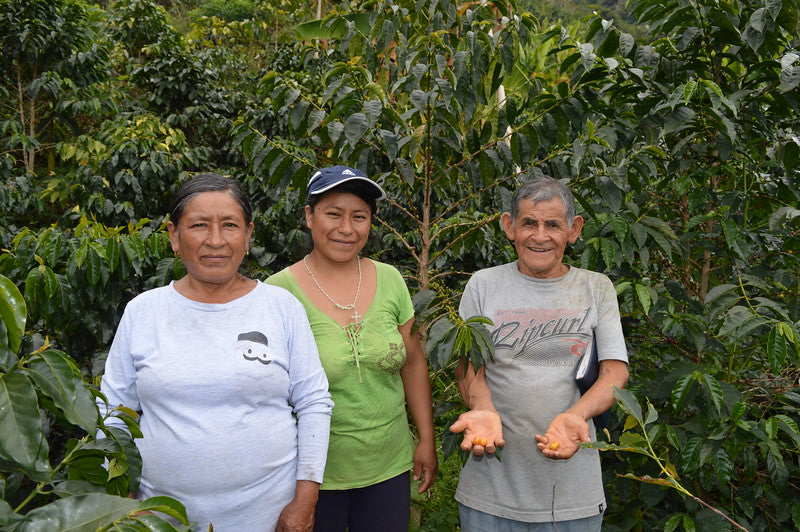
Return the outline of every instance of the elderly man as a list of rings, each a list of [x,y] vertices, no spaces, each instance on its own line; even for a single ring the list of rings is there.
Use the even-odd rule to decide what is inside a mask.
[[[575,214],[573,194],[559,181],[549,177],[526,182],[514,193],[511,213],[503,213],[501,222],[506,235],[515,243],[518,261],[482,270],[472,275],[462,296],[459,312],[464,318],[481,314],[493,320],[492,334],[496,345],[496,357],[476,371],[472,364],[464,364],[458,373],[460,392],[471,410],[462,415],[450,430],[465,433],[461,448],[473,453],[461,472],[456,498],[460,504],[461,525],[464,532],[545,531],[571,532],[600,531],[605,504],[598,451],[579,447],[594,437],[593,417],[607,410],[614,402],[613,387],[623,388],[628,378],[627,355],[613,283],[604,275],[565,264],[562,259],[567,245],[575,243],[581,232],[584,220]],[[599,378],[582,396],[573,379],[575,365],[595,335],[600,363]],[[504,447],[500,460],[494,454],[499,447]]]

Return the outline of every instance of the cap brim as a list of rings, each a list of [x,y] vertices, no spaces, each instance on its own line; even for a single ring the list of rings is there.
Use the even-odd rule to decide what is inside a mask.
[[[327,191],[337,186],[349,181],[354,181],[356,180],[361,181],[371,186],[375,194],[374,200],[378,201],[386,198],[386,193],[377,183],[367,178],[356,176],[344,177],[346,178],[339,179],[312,192],[309,192],[309,195],[316,195]],[[315,175],[310,181],[309,184],[319,176]]]

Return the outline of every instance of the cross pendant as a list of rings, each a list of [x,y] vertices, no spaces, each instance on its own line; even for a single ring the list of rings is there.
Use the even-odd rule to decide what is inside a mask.
[[[355,323],[359,323],[361,321],[361,317],[363,317],[358,313],[357,309],[354,309],[354,313],[351,317]]]

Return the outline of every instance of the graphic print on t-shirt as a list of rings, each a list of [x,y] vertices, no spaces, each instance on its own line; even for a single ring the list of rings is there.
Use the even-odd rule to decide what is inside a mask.
[[[539,366],[573,365],[584,352],[591,334],[591,325],[588,321],[590,309],[549,309],[517,308],[499,310],[491,317],[495,325],[492,334],[497,351],[504,354],[502,360]]]
[[[406,352],[403,344],[393,343],[389,343],[388,353],[384,356],[377,360],[376,364],[378,368],[392,374],[398,374],[403,367],[406,359]]]
[[[255,362],[266,365],[272,361],[273,356],[268,344],[268,339],[264,334],[258,331],[253,331],[239,334],[236,344],[236,350],[237,356],[241,356],[244,360]]]

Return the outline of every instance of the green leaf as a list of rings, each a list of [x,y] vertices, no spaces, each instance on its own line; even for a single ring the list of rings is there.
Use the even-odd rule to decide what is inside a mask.
[[[797,529],[800,530],[800,502],[794,502],[791,507],[791,511],[792,521]]]
[[[47,265],[53,267],[57,264],[63,247],[63,236],[61,232],[52,228],[48,228],[40,234],[39,240],[36,251],[37,255],[41,256]]]
[[[690,80],[685,84],[683,94],[684,104],[688,106],[697,86],[697,82],[694,80]]]
[[[120,260],[120,246],[118,241],[114,238],[108,238],[106,242],[105,250],[106,262],[110,272],[113,274],[119,266]]]
[[[747,411],[747,407],[746,403],[740,401],[733,405],[732,409],[731,418],[736,420],[742,417]]]
[[[169,522],[154,514],[141,514],[132,519],[136,521],[134,522],[140,523],[147,528],[143,529],[147,532],[175,532],[184,531],[191,532],[191,528],[182,526],[179,528],[173,525]]]
[[[315,109],[310,112],[308,117],[307,132],[310,133],[317,129],[323,121],[325,117],[325,112],[319,109]]]
[[[338,16],[331,15],[331,16],[302,23],[297,25],[292,28],[298,39],[305,40],[330,39],[343,37],[347,31],[347,22],[352,22],[357,30],[363,34],[368,35],[371,30],[370,15],[367,13],[347,13],[349,14]]]
[[[94,286],[98,284],[102,277],[103,261],[93,248],[90,248],[86,256],[86,277],[90,284]]]
[[[590,43],[583,43],[578,45],[578,49],[580,50],[580,57],[582,65],[585,71],[588,72],[592,69],[594,65],[596,60],[596,56],[594,52],[594,46]]]
[[[109,470],[114,467],[115,460],[111,458],[107,460],[107,454],[100,450],[96,449],[90,449],[78,448],[73,450],[67,463],[68,479],[75,482],[88,482],[96,486],[102,486],[106,484],[109,478]],[[87,491],[68,494],[66,495],[78,495],[87,493]],[[130,492],[116,494],[125,496]],[[97,492],[96,488],[88,491],[89,492]],[[107,441],[103,439],[99,441]]]
[[[720,222],[728,247],[736,253],[743,261],[747,262],[749,259],[749,247],[740,235],[740,230],[737,224],[732,220],[721,220]]]
[[[345,122],[344,127],[344,133],[349,145],[354,146],[362,142],[364,134],[369,127],[369,123],[365,114],[361,112],[357,112],[350,115]]]
[[[609,239],[604,238],[600,242],[600,249],[603,260],[607,267],[612,267],[618,264],[617,257],[617,251],[618,249],[614,242]]]
[[[682,521],[682,514],[675,514],[670,517],[667,521],[664,527],[664,532],[671,532],[675,531]]]
[[[718,480],[721,485],[727,485],[733,477],[735,468],[733,461],[724,448],[720,448],[715,455],[713,461],[713,470]]]
[[[772,484],[776,487],[785,487],[788,481],[789,473],[784,458],[779,452],[770,450],[767,454],[767,469],[769,473]]]
[[[486,325],[492,325],[492,321],[484,317],[473,317],[466,322],[471,331],[474,338],[474,345],[479,349],[481,358],[484,362],[487,360],[494,360],[495,356],[495,344],[490,330]]]
[[[398,154],[399,147],[398,142],[397,136],[393,132],[383,129],[379,130],[379,134],[383,143],[384,149],[387,157],[390,161],[394,161]]]
[[[9,370],[19,362],[16,352],[11,350],[8,345],[8,336],[4,320],[0,320],[0,372],[4,372]]]
[[[364,102],[362,107],[364,115],[366,116],[369,126],[372,127],[376,122],[380,116],[382,109],[382,105],[381,100],[368,100]],[[374,85],[380,88],[380,87],[373,83],[372,85]]]
[[[770,367],[773,373],[780,373],[785,366],[788,356],[788,348],[786,340],[781,332],[777,324],[770,331],[767,336],[766,348]]]
[[[673,387],[671,394],[671,401],[673,409],[678,413],[682,411],[684,403],[688,394],[691,389],[693,380],[692,378],[692,374],[690,373],[679,378]]]
[[[50,466],[48,459],[48,445],[44,435],[36,393],[28,378],[19,371],[13,371],[0,376],[0,435],[0,454],[12,460],[21,466],[27,474],[36,480],[44,480],[49,478]]]
[[[780,426],[786,434],[790,436],[794,442],[796,448],[800,449],[800,429],[797,423],[787,415],[781,414],[777,414],[773,417],[782,424]]]
[[[447,333],[454,325],[445,315],[437,320],[430,326],[426,343],[426,347],[427,355],[430,357],[436,344],[443,340],[444,337]]]
[[[669,425],[665,425],[665,429],[664,431],[666,435],[667,441],[669,442],[673,449],[680,449],[681,443],[675,428]]]
[[[635,449],[649,455],[649,451],[646,439],[639,432],[624,431],[620,436],[620,445],[626,448]]]
[[[154,496],[140,502],[137,510],[146,511],[159,512],[170,516],[177,519],[184,524],[188,524],[188,518],[184,505],[178,501],[172,498],[164,496]]]
[[[60,292],[60,284],[57,276],[49,266],[44,266],[39,268],[43,270],[42,278],[44,291],[48,301],[53,299],[54,295]]]
[[[695,471],[699,466],[704,441],[703,438],[696,437],[688,440],[681,452],[683,466],[685,471],[688,473]]]
[[[0,527],[4,530],[13,530],[13,524],[25,520],[24,516],[15,513],[9,503],[2,499],[0,499]],[[3,483],[0,483],[0,487],[2,487]],[[3,490],[0,490],[1,494]]]
[[[615,444],[603,441],[583,442],[580,445],[581,448],[590,448],[602,451],[615,451],[630,452],[647,456],[651,456],[646,444],[646,440],[640,435],[636,433],[624,432],[620,437],[620,444]]]
[[[617,388],[615,386],[614,391],[614,395],[620,407],[628,414],[634,417],[640,425],[644,425],[644,422],[641,407],[635,396],[630,390]]]
[[[726,314],[723,324],[718,333],[721,336],[729,336],[734,339],[741,339],[747,337],[755,329],[767,323],[766,319],[754,313],[748,308],[741,306],[733,306]]]
[[[658,412],[649,400],[647,402],[648,409],[644,424],[645,426],[655,422],[658,418]]]
[[[652,484],[664,487],[675,488],[675,483],[670,479],[666,478],[656,478],[649,475],[645,475],[639,476],[632,473],[628,473],[619,476],[626,478],[649,484]]]
[[[687,107],[681,107],[676,109],[666,117],[664,127],[664,133],[667,134],[676,132],[680,130],[690,122],[691,122],[696,114],[693,110]]]
[[[764,429],[769,439],[774,440],[777,435],[779,425],[778,421],[773,417],[764,420]]]
[[[134,441],[133,437],[141,438],[141,432],[137,425],[135,430],[129,432],[117,427],[106,427],[109,436],[119,447],[121,451],[114,455],[117,460],[124,463],[126,467],[126,478],[120,478],[118,483],[114,484],[117,490],[119,495],[124,495],[138,490],[139,481],[142,469],[142,462],[140,454]]]
[[[737,286],[733,284],[722,284],[714,287],[708,292],[704,300],[704,304],[708,311],[712,320],[716,320],[718,316],[730,309],[740,298]]]
[[[638,299],[643,309],[645,314],[649,314],[649,312],[651,301],[650,294],[645,286],[637,283],[634,286]]]
[[[724,401],[724,394],[721,386],[718,380],[713,376],[703,372],[699,375],[707,391],[716,410],[717,415],[721,415],[722,408]]]
[[[31,511],[25,516],[30,520],[18,528],[19,532],[74,532],[96,530],[138,510],[139,501],[129,498],[115,496],[102,493],[92,493],[61,499]]]
[[[70,358],[62,352],[54,350],[46,350],[33,356],[26,366],[25,371],[42,391],[46,395],[51,398],[56,406],[61,410],[68,421],[81,427],[92,435],[97,430],[98,411],[92,394],[79,371]]]
[[[794,90],[800,83],[800,65],[796,64],[800,59],[800,54],[793,52],[789,52],[782,57],[780,61],[781,65],[780,82],[780,92],[785,93]]]
[[[78,268],[82,268],[87,254],[89,249],[89,244],[88,240],[84,240],[81,244],[75,251],[72,256],[75,264]]]
[[[125,406],[119,405],[114,410],[114,417],[116,417],[123,422],[134,437],[141,438],[142,436],[138,423],[138,413]],[[111,424],[106,424],[106,429],[109,430],[116,427]]]
[[[27,308],[22,295],[17,287],[11,280],[0,274],[0,318],[4,323],[8,347],[14,353],[18,352],[25,327],[27,314]],[[4,340],[1,335],[0,340]],[[4,347],[0,344],[0,348]]]

